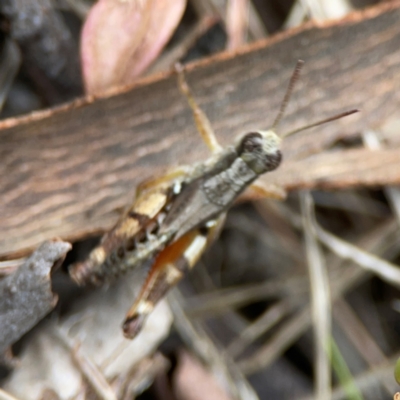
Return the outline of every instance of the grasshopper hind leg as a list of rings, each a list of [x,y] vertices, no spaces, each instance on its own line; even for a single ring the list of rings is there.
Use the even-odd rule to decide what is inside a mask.
[[[160,253],[157,257],[153,265],[137,299],[127,314],[123,325],[123,329],[125,337],[132,339],[139,333],[148,316],[153,310],[156,304],[166,295],[169,290],[177,284],[188,270],[192,269],[206,249],[219,233],[223,225],[225,218],[225,213],[217,219],[209,222],[204,226],[188,233]]]
[[[158,301],[165,296],[169,289],[176,285],[182,278],[185,272],[193,266],[196,260],[187,259],[186,254],[187,250],[194,246],[196,247],[197,254],[202,254],[206,246],[207,238],[196,231],[189,233],[168,247],[158,255],[153,265],[137,299],[127,314],[123,327],[124,335],[128,338],[133,338],[139,333],[147,317],[153,310]]]

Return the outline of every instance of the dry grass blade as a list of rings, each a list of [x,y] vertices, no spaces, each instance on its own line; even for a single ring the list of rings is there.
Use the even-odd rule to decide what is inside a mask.
[[[251,374],[268,365],[278,358],[296,339],[308,329],[311,323],[311,311],[310,307],[306,307],[301,311],[297,312],[292,318],[283,324],[264,346],[259,349],[256,354],[250,356],[242,360],[239,364],[240,369],[246,374]],[[332,281],[331,292],[332,302],[358,284],[368,276],[365,270],[345,262],[347,268],[343,270],[343,261],[336,262],[336,266],[330,263],[331,268],[335,267],[343,271],[334,283]],[[382,248],[382,244],[397,231],[397,225],[390,223],[381,226],[360,240],[360,245],[370,248],[378,253]]]
[[[303,227],[305,239],[305,243],[311,287],[311,303],[315,345],[315,363],[314,370],[316,381],[315,394],[317,399],[329,399],[331,396],[331,379],[330,356],[331,320],[331,306],[329,282],[323,257],[315,236],[312,225],[313,213],[313,202],[310,192],[303,192],[299,194],[303,219]]]
[[[161,55],[149,69],[147,74],[152,74],[158,72],[168,69],[172,69],[176,62],[177,62],[182,58],[201,36],[207,32],[210,28],[218,22],[217,18],[208,16],[204,16],[203,18],[199,20],[193,28],[188,32],[183,41],[178,44]]]
[[[246,375],[251,374],[268,365],[274,361],[309,328],[312,321],[311,316],[311,308],[308,306],[297,313],[281,326],[273,336],[269,339],[267,343],[258,350],[257,353],[239,362],[239,367]],[[350,267],[332,287],[332,300],[349,290],[363,279],[365,279],[365,272],[356,268]]]
[[[81,351],[79,344],[73,344],[61,330],[58,330],[58,336],[64,344],[69,350],[75,363],[97,395],[102,400],[117,400],[117,397],[114,391],[109,384],[105,376],[92,360]]]
[[[338,299],[333,310],[333,314],[335,319],[339,324],[341,328],[345,333],[359,353],[367,363],[369,367],[376,367],[388,362],[387,358],[377,343],[368,331],[367,327],[363,324],[359,318],[344,299]],[[389,395],[391,395],[395,389],[393,379],[382,379],[381,383]]]
[[[74,348],[76,349],[72,349],[74,359],[81,371],[96,393],[98,397],[102,400],[117,400],[117,397],[113,390],[101,372],[92,361],[83,355],[79,353],[79,348]]]
[[[119,387],[118,394],[118,399],[130,400],[132,396],[134,396],[138,393],[142,392],[144,387],[147,387],[152,380],[153,380],[159,375],[167,372],[170,367],[169,361],[161,353],[157,352],[150,357],[145,357],[135,366],[134,371],[128,371],[122,378],[118,376],[118,383]],[[121,397],[123,392],[126,397]]]
[[[397,187],[387,187],[384,189],[392,208],[394,213],[396,217],[399,224],[400,226],[400,189]]]
[[[200,318],[205,315],[209,316],[224,312],[228,308],[237,308],[261,300],[263,300],[287,293],[301,296],[308,292],[308,284],[306,276],[299,276],[297,277],[287,277],[281,280],[274,280],[263,282],[259,284],[253,284],[246,286],[239,286],[232,288],[221,289],[206,293],[189,297],[185,300],[185,312],[192,318]]]
[[[337,18],[342,17],[347,14],[352,10],[352,6],[350,2],[346,0],[301,0],[307,8],[310,13],[312,18],[316,19],[323,20],[331,18]]]
[[[264,24],[253,3],[253,2],[249,1],[249,35],[250,35],[252,39],[257,40],[262,39],[268,36],[268,31]]]
[[[294,300],[282,300],[268,309],[252,323],[241,332],[236,339],[229,344],[226,350],[233,357],[237,357],[248,346],[258,338],[276,325],[286,316],[292,311],[294,304]]]
[[[302,1],[298,0],[293,3],[293,4],[287,18],[286,19],[284,23],[284,26],[286,29],[294,27],[300,25],[304,20],[306,16],[306,10],[305,6]]]
[[[311,322],[311,318],[310,309],[306,307],[305,309],[297,313],[281,326],[278,330],[268,341],[265,345],[260,348],[255,355],[246,358],[238,363],[240,369],[245,375],[249,375],[269,365],[277,359],[296,339],[308,329]]]
[[[17,73],[21,63],[21,57],[20,50],[14,41],[6,39],[3,45],[1,50],[0,73],[0,112],[3,107],[5,101],[14,79]]]
[[[377,380],[383,381],[391,379],[393,380],[393,366],[399,354],[395,355],[397,356],[391,358],[388,362],[383,363],[375,368],[371,369],[366,372],[355,377],[354,381],[357,386],[361,391],[366,393],[373,388],[374,384]],[[346,391],[341,387],[337,387],[332,393],[331,400],[349,400]],[[305,397],[298,400],[314,400],[314,397]]]
[[[17,398],[11,395],[5,391],[0,388],[0,400],[18,400]]]
[[[85,1],[79,0],[66,0],[65,2],[70,9],[81,19],[84,20],[87,16],[89,12],[91,7],[90,3]]]
[[[222,354],[220,350],[216,348],[199,323],[190,322],[182,308],[182,299],[177,289],[168,295],[169,302],[175,318],[175,325],[181,336],[189,347],[208,365],[216,377],[222,379],[223,385],[229,392],[234,399],[251,400],[256,400],[259,398],[246,379],[242,375],[233,361],[229,359],[228,354]]]
[[[346,241],[339,238],[323,229],[314,220],[313,225],[319,240],[327,247],[342,258],[351,260],[360,266],[374,273],[382,279],[387,282],[400,288],[400,268],[397,266],[355,246]]]

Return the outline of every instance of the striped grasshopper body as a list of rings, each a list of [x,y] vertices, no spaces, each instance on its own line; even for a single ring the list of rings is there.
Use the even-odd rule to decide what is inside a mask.
[[[186,97],[192,110],[197,128],[204,141],[211,151],[213,156],[204,162],[191,166],[178,167],[157,178],[142,183],[138,188],[135,202],[111,231],[105,234],[99,246],[94,249],[85,261],[71,266],[69,270],[71,277],[79,284],[101,284],[129,270],[137,268],[151,260],[151,268],[136,300],[127,314],[123,327],[125,337],[134,338],[141,329],[146,318],[152,311],[159,300],[165,296],[169,289],[178,283],[185,273],[193,267],[206,249],[218,234],[223,224],[227,210],[240,195],[248,188],[252,188],[266,197],[284,198],[284,193],[280,188],[263,186],[254,182],[260,175],[274,170],[280,165],[282,158],[280,148],[282,139],[273,131],[283,114],[302,64],[299,60],[293,75],[279,113],[271,130],[251,132],[241,136],[234,145],[222,148],[218,143],[207,118],[196,103],[185,81],[182,68],[178,67],[179,87]],[[290,134],[357,112],[353,110],[290,132]]]

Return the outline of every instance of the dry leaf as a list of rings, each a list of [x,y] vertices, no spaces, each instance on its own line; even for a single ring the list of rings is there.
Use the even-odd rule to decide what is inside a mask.
[[[209,372],[187,352],[181,351],[178,358],[178,364],[177,369],[173,376],[173,387],[177,399],[182,400],[199,400],[203,399],[214,400],[229,400],[230,398],[219,385],[210,372]]]
[[[25,262],[25,263],[12,274],[0,281],[0,355],[2,354],[24,334],[34,326],[47,314],[53,309],[57,302],[58,297],[54,295],[51,289],[50,272],[54,265],[60,262],[64,259],[65,255],[72,247],[69,243],[58,241],[49,241],[40,246]]]
[[[81,47],[81,54],[84,79],[87,93],[99,93],[112,86],[130,83],[148,67],[161,51],[170,38],[181,18],[186,5],[186,0],[176,0],[172,2],[165,0],[100,0],[92,8],[86,21],[82,32]]]

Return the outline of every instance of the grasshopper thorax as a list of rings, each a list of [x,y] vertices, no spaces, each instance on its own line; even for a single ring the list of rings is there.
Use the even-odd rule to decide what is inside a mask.
[[[279,166],[282,160],[282,156],[280,148],[281,139],[271,130],[266,131],[260,131],[248,133],[241,137],[236,147],[237,152],[239,156],[248,166],[252,170],[258,175],[274,170]]]

